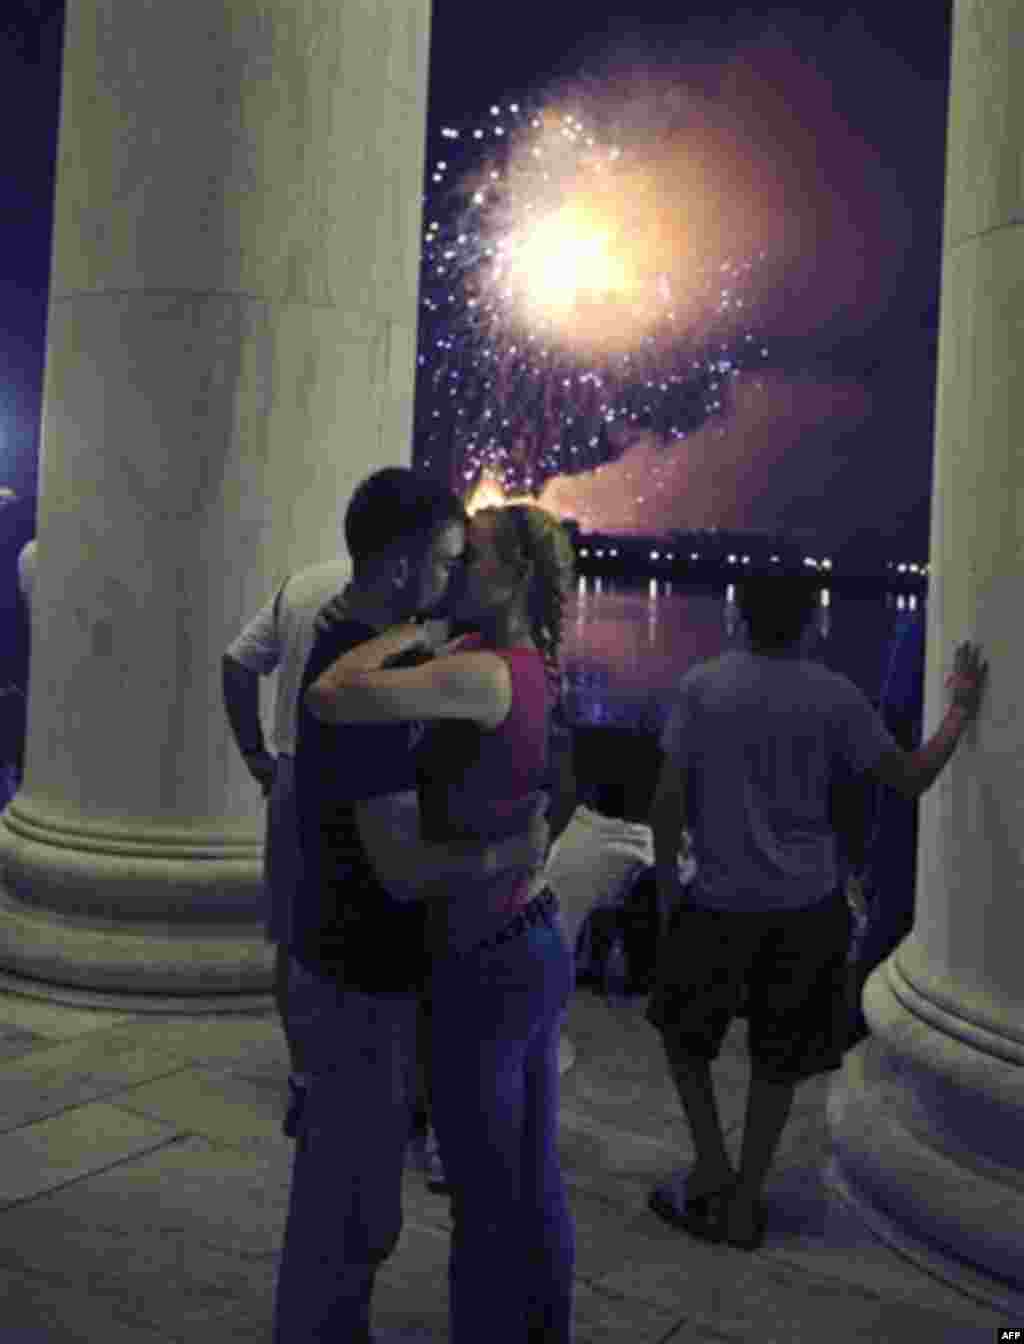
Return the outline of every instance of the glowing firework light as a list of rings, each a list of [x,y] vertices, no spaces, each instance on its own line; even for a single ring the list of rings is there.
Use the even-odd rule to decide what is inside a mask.
[[[756,262],[698,256],[708,230],[689,226],[687,196],[694,186],[679,182],[678,163],[631,135],[625,145],[584,121],[579,111],[530,110],[514,103],[490,109],[490,119],[467,131],[445,126],[440,133],[443,150],[428,167],[416,399],[416,462],[463,489],[489,475],[509,494],[539,493],[547,479],[592,469],[619,456],[635,432],[652,431],[669,444],[730,409],[730,382],[767,354],[750,329],[741,288]]]

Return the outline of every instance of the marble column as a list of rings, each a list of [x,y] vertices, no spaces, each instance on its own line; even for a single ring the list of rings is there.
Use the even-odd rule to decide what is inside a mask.
[[[237,1009],[267,1004],[272,955],[259,921],[264,806],[231,741],[221,699],[221,656],[226,645],[287,573],[337,555],[345,506],[357,482],[379,466],[410,463],[425,133],[429,0],[224,0],[69,0],[67,9],[40,475],[38,570],[32,606],[31,692],[25,780],[0,823],[0,983],[67,1000],[89,992],[141,1007]]]
[[[873,1037],[852,1052],[832,1088],[828,1113],[836,1151],[831,1175],[877,1234],[903,1254],[979,1299],[1007,1308],[1009,1325],[1024,1320],[1024,723],[1018,708],[1024,673],[1024,631],[1020,619],[1024,558],[1024,454],[1019,450],[1024,407],[1024,191],[1024,48],[1016,0],[955,0],[927,638],[925,732],[933,732],[948,702],[944,682],[957,640],[979,640],[990,665],[989,689],[979,719],[967,732],[948,768],[922,801],[915,920],[911,934],[867,982],[863,1006]]]

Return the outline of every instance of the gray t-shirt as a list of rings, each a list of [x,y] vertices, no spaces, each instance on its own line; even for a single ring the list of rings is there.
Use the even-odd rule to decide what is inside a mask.
[[[898,746],[865,694],[847,678],[811,660],[770,658],[735,649],[714,660],[697,664],[683,677],[662,738],[662,749],[680,770],[686,770],[687,824],[693,835],[697,874],[691,889],[693,904],[710,909],[745,911],[801,908],[820,902],[834,891],[839,881],[837,841],[828,816],[831,762],[842,757],[856,774],[873,768],[882,755]]]

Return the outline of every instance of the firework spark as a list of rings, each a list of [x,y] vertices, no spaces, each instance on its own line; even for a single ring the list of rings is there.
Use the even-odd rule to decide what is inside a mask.
[[[745,311],[744,287],[761,256],[737,260],[707,256],[709,198],[703,161],[683,162],[651,136],[616,137],[606,109],[600,123],[564,106],[533,111],[515,103],[491,108],[489,118],[469,129],[444,128],[426,202],[416,411],[418,464],[446,474],[460,490],[487,477],[503,494],[537,494],[553,476],[574,475],[617,459],[636,432],[652,432],[666,443],[683,438],[731,406],[731,383],[765,354]]]

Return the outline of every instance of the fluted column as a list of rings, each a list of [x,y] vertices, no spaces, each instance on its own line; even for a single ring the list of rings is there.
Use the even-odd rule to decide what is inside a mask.
[[[271,954],[258,920],[264,804],[231,743],[220,695],[222,651],[286,573],[337,554],[345,506],[357,481],[381,465],[410,463],[430,0],[68,0],[40,473],[38,572],[33,599],[30,710],[25,781],[0,824],[0,969],[29,981],[197,1005],[197,995],[234,1008],[269,989]]]
[[[912,933],[867,982],[863,1007],[874,1037],[849,1056],[829,1098],[838,1182],[877,1233],[906,1255],[970,1293],[1024,1317],[1024,724],[1018,708],[1024,676],[1024,630],[1020,618],[1024,566],[1022,425],[1024,418],[1024,181],[1024,30],[1016,0],[955,0],[928,615],[925,729],[933,732],[948,702],[942,682],[959,639],[978,639],[990,666],[988,697],[948,768],[922,802],[915,921]]]

